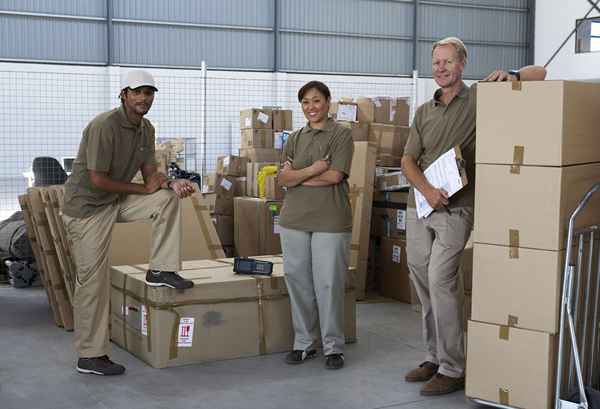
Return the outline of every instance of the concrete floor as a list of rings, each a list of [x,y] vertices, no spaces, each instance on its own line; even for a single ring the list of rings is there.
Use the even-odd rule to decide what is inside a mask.
[[[421,409],[450,409],[479,407],[466,399],[462,391],[445,397],[425,398],[419,395],[420,384],[406,384],[402,374],[421,362],[423,354],[420,338],[420,316],[405,304],[387,302],[359,304],[357,309],[358,323],[358,343],[348,346],[346,353],[346,367],[339,371],[324,370],[322,356],[297,367],[284,364],[282,354],[157,370],[148,366],[125,351],[113,345],[112,358],[127,367],[126,375],[119,377],[102,377],[77,374],[74,369],[75,356],[72,346],[72,335],[53,325],[45,293],[40,288],[20,289],[0,288],[0,409],[69,409],[73,408],[100,409],[208,408],[213,409],[257,408],[264,409],[318,409],[381,409],[386,408]]]

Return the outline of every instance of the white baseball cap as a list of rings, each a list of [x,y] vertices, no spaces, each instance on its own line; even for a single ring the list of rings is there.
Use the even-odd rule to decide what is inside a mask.
[[[144,70],[134,69],[136,70],[130,70],[125,73],[121,74],[121,90],[128,88],[134,89],[140,87],[145,86],[152,87],[156,91],[158,91],[157,86],[156,88],[154,77],[148,72]]]

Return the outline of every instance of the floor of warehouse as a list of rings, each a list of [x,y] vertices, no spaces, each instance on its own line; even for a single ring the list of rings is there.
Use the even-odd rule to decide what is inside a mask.
[[[405,372],[421,362],[424,353],[420,338],[420,317],[406,304],[387,302],[361,303],[357,306],[358,343],[346,347],[346,368],[338,371],[325,370],[322,356],[297,367],[283,364],[283,354],[279,354],[157,370],[150,367],[123,350],[113,345],[112,358],[127,367],[126,375],[119,377],[102,377],[77,374],[73,368],[75,359],[72,344],[72,335],[53,325],[45,294],[42,289],[15,289],[4,286],[0,291],[0,404],[3,409],[31,408],[42,409],[69,409],[73,408],[100,409],[206,408],[215,409],[255,408],[266,409],[320,408],[369,409],[397,408],[410,409],[440,409],[473,408],[478,407],[466,399],[462,391],[444,397],[426,398],[419,395],[420,384],[408,384],[402,379]]]

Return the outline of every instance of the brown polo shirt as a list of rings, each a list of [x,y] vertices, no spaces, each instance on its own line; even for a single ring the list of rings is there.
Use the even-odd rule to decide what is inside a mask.
[[[330,162],[330,169],[342,172],[345,176],[342,182],[334,185],[314,187],[300,185],[292,188],[288,188],[280,214],[280,225],[286,228],[310,232],[350,232],[352,228],[352,214],[348,195],[349,189],[347,178],[350,171],[354,147],[350,129],[340,126],[332,118],[328,120],[323,130],[313,129],[308,125],[291,134],[283,150],[282,161],[291,161],[293,169],[302,169],[311,165],[318,160],[327,158]]]
[[[469,88],[465,83],[457,96],[448,105],[444,105],[440,99],[442,92],[440,88],[436,91],[432,100],[422,105],[417,110],[410,131],[408,140],[403,155],[410,155],[415,158],[420,169],[424,171],[427,167],[443,154],[455,146],[459,145],[465,162],[468,181],[467,186],[462,189],[450,198],[448,207],[473,206],[474,202],[475,180],[475,148],[476,114],[476,97],[477,87],[476,83]],[[411,187],[408,206],[415,208],[414,187]]]
[[[62,212],[69,216],[79,218],[87,217],[99,211],[105,206],[116,202],[120,194],[107,192],[96,188],[91,182],[89,175],[89,170],[107,172],[112,179],[126,182],[130,182],[143,164],[156,164],[155,157],[155,130],[149,120],[143,118],[140,125],[136,126],[128,121],[123,106],[101,114],[92,120],[84,130],[78,153],[73,165],[72,173],[65,185],[65,202]]]

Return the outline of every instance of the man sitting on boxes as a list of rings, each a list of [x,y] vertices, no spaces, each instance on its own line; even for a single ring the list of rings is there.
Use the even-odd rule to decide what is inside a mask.
[[[82,373],[102,375],[118,375],[125,371],[124,367],[111,361],[107,356],[109,348],[109,324],[110,278],[108,254],[114,223],[153,220],[153,238],[149,270],[146,276],[147,285],[184,289],[192,287],[193,283],[180,277],[176,272],[181,269],[181,212],[179,199],[193,194],[193,186],[189,180],[168,180],[164,174],[158,173],[154,156],[155,132],[149,120],[143,118],[152,105],[156,88],[152,75],[142,70],[131,70],[122,78],[120,95],[121,106],[96,117],[85,128],[71,176],[65,184],[65,201],[62,214],[77,271],[75,292],[73,302],[75,325],[75,344],[79,357],[76,369]],[[145,184],[130,183],[139,169]]]
[[[407,212],[407,260],[411,277],[422,305],[424,338],[427,351],[425,361],[417,368],[410,371],[405,378],[407,382],[427,382],[421,390],[421,394],[427,396],[450,393],[464,388],[465,355],[464,350],[462,290],[459,285],[458,269],[462,253],[473,226],[475,159],[476,85],[469,87],[463,83],[462,76],[467,60],[467,50],[459,38],[450,37],[434,43],[432,50],[432,63],[433,77],[440,88],[435,93],[433,99],[419,107],[414,118],[402,160],[402,169],[412,185]],[[423,171],[440,156],[457,145],[459,145],[466,163],[466,170],[469,181],[467,186],[450,198],[443,189],[437,189],[428,182]],[[544,80],[546,72],[543,67],[529,66],[516,71],[493,71],[484,81],[517,81]],[[418,219],[415,207],[414,189],[419,190],[435,211],[427,217]]]

